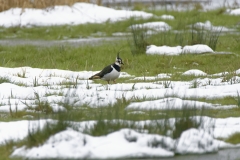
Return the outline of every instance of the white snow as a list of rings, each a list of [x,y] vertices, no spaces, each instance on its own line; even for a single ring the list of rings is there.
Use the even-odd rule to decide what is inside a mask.
[[[196,101],[192,100],[183,100],[179,98],[164,98],[162,99],[150,101],[138,102],[130,103],[132,104],[128,105],[126,109],[131,109],[150,110],[152,109],[165,110],[179,109],[179,110],[188,108],[207,109],[226,109],[235,108],[238,106],[234,105],[226,105],[214,104],[203,102]]]
[[[240,15],[240,8],[236,8],[238,9],[228,9],[227,12],[228,14],[233,15]]]
[[[196,53],[194,54],[208,53],[212,53],[214,52],[209,46],[201,44],[196,44],[198,45],[188,46],[184,46],[182,52],[184,54],[192,54]]]
[[[29,105],[33,107],[37,105],[36,98],[37,94],[40,98],[40,101],[49,102],[53,107],[56,112],[58,108],[63,109],[58,102],[62,103],[68,100],[70,95],[74,95],[69,102],[74,106],[79,106],[85,104],[87,104],[93,107],[104,106],[116,103],[119,98],[125,98],[130,101],[133,97],[142,99],[143,98],[163,98],[167,95],[170,96],[175,95],[180,98],[195,97],[222,98],[226,96],[237,96],[237,91],[240,85],[240,79],[237,75],[228,81],[224,81],[224,76],[217,78],[198,79],[193,81],[185,82],[175,81],[171,81],[167,89],[165,81],[138,83],[121,83],[109,85],[102,85],[95,83],[91,80],[86,80],[92,75],[99,71],[82,71],[78,72],[54,69],[43,69],[27,67],[13,68],[7,68],[1,67],[0,70],[1,74],[1,78],[5,78],[9,81],[0,84],[0,111],[8,112],[10,109],[10,105],[13,110],[16,106],[19,110],[27,109]],[[193,69],[184,72],[183,75],[208,76],[207,74],[200,70]],[[169,78],[169,75],[163,74],[159,74],[154,77],[140,77],[135,79],[142,80],[159,80],[162,78]],[[122,72],[119,78],[134,77],[125,72]],[[196,81],[199,87],[197,88],[192,88],[194,81]],[[69,83],[73,85],[68,86]]]
[[[136,77],[132,79],[129,80],[145,80],[149,81],[154,80],[164,79],[168,79],[171,78],[171,74],[161,73],[156,76],[155,77],[153,76],[137,77]]]
[[[228,73],[225,71],[210,75],[200,70],[192,69],[179,74],[190,76],[201,76],[191,81],[172,81],[160,80],[163,78],[171,78],[172,75],[167,73],[160,73],[155,76],[136,77],[125,72],[121,73],[120,78],[132,78],[129,80],[150,80],[150,82],[128,83],[120,83],[108,85],[101,85],[97,81],[87,80],[91,76],[99,71],[82,71],[76,72],[67,70],[51,69],[45,69],[26,67],[10,68],[0,67],[0,78],[5,80],[0,86],[0,115],[10,112],[10,109],[24,110],[27,112],[33,112],[38,102],[35,97],[39,95],[39,101],[49,103],[55,112],[66,109],[59,104],[67,102],[74,107],[81,107],[81,105],[86,104],[91,107],[101,107],[111,105],[124,98],[131,103],[125,108],[131,114],[144,114],[148,110],[158,110],[181,109],[185,107],[194,107],[198,109],[204,108],[225,110],[238,107],[237,103],[234,105],[226,105],[203,102],[196,99],[200,98],[213,99],[217,98],[232,97],[237,98],[240,88],[240,69],[234,71],[237,75],[225,82],[225,77]],[[148,134],[146,131],[142,133],[129,129],[122,129],[104,136],[95,137],[82,132],[85,126],[92,127],[97,121],[91,121],[75,122],[79,129],[78,131],[69,128],[52,136],[40,146],[29,148],[25,146],[13,149],[12,157],[21,157],[25,159],[52,159],[56,158],[69,159],[90,159],[164,157],[171,157],[177,154],[201,154],[205,153],[216,152],[220,149],[228,147],[237,147],[216,139],[219,138],[226,138],[235,133],[240,132],[240,118],[229,117],[229,118],[194,117],[198,119],[203,118],[203,124],[197,129],[192,128],[183,132],[179,139],[170,138],[171,131],[166,136],[153,134]],[[102,23],[108,20],[112,22],[126,19],[131,17],[150,18],[154,14],[138,11],[117,10],[92,4],[82,3],[77,3],[72,6],[57,6],[45,9],[13,8],[0,13],[0,26],[8,27],[17,26],[24,27],[62,25],[73,25],[89,23]],[[4,122],[0,122],[0,146],[11,140],[17,141],[22,140],[27,136],[29,131],[41,128],[47,123],[55,123],[56,121],[49,119],[43,119],[39,120],[27,120]],[[187,54],[215,53],[209,46],[199,44],[191,46],[159,46],[151,45],[147,47],[146,54],[174,55]],[[148,34],[157,31],[167,31],[172,28],[165,22],[160,21],[133,25],[132,27],[148,29]],[[213,26],[208,20],[205,23],[199,22],[193,26],[207,30],[220,31],[233,31],[222,26]],[[161,15],[161,19],[174,20],[174,17],[170,15]],[[137,125],[141,126],[145,123],[154,124],[154,121],[137,121]],[[229,11],[229,14],[235,15],[239,15],[239,9]],[[171,128],[177,119],[170,119]],[[112,35],[121,35],[125,33],[116,32]],[[29,114],[24,116],[32,118]],[[194,82],[198,86],[193,87]],[[210,129],[213,132],[205,132]],[[139,101],[135,103],[134,99]],[[105,34],[100,32],[99,35]]]
[[[151,46],[147,46],[146,54],[152,54],[167,55],[177,55],[181,54],[182,51],[181,46],[172,47],[166,46],[161,46],[149,45]]]
[[[165,15],[165,14],[161,16],[160,15],[161,19],[171,20],[175,19],[174,16],[170,15]]]
[[[188,45],[183,47],[183,48],[180,46],[173,47],[167,46],[157,46],[153,45],[147,46],[146,53],[146,54],[150,54],[167,55],[172,55],[189,54],[195,54],[210,53],[214,53],[214,52],[209,46],[201,44],[195,44],[197,45],[188,46]]]
[[[27,148],[23,146],[14,150],[11,157],[23,157],[29,159],[42,159],[46,158],[50,159],[59,158],[69,158],[86,159],[129,158],[160,157],[170,157],[175,155],[175,153],[184,154],[198,154],[216,152],[220,149],[228,147],[235,147],[222,141],[217,140],[214,138],[222,138],[228,135],[240,131],[239,118],[216,119],[207,117],[203,117],[203,128],[185,130],[178,139],[173,139],[169,137],[154,134],[140,133],[130,129],[123,129],[109,134],[105,136],[95,137],[70,129],[62,131],[52,136],[42,145],[31,148]],[[27,127],[37,128],[39,125],[44,123],[43,119],[40,124],[35,121],[2,122],[0,122],[0,132],[2,136],[0,138],[0,142],[4,142],[4,140],[9,140],[10,138],[8,131],[10,129],[14,126],[14,132],[9,133],[16,139],[22,139],[24,134],[25,137],[28,132]],[[142,121],[137,124],[139,125],[149,123],[155,123],[151,121]],[[83,122],[78,122],[79,127],[84,126]],[[214,124],[214,128],[208,128],[202,129],[205,127],[210,127]],[[205,131],[211,129],[213,129],[213,132]]]
[[[234,29],[230,29],[223,26],[213,26],[210,21],[206,21],[205,23],[199,22],[195,23],[194,26],[195,28],[202,29],[210,31],[219,32],[224,32],[235,31]]]
[[[159,78],[171,78],[171,75],[173,74],[167,73],[169,74],[163,73],[161,73],[156,76]]]
[[[138,24],[132,25],[128,28],[139,29],[150,29],[156,31],[167,31],[171,29],[171,25],[170,27],[166,22],[158,21],[160,22],[149,22],[141,24]]]
[[[44,125],[48,122],[54,120],[39,120],[35,121],[21,120],[22,121],[4,122],[0,122],[0,145],[5,143],[10,140],[16,141],[21,140],[27,136],[28,132],[34,130],[39,127],[39,128],[43,128]]]
[[[76,3],[72,6],[57,6],[50,8],[42,9],[38,9],[24,8],[26,9],[18,8],[14,8],[4,11],[0,13],[0,26],[8,27],[17,26],[21,26],[21,27],[25,26],[29,27],[34,26],[41,26],[64,25],[73,25],[89,23],[101,23],[109,20],[114,21],[124,20],[130,18],[130,17],[149,18],[153,16],[153,14],[140,11],[135,11],[117,10],[92,4],[86,3]]]
[[[172,156],[175,154],[159,146],[155,148],[151,147],[149,144],[153,138],[161,140],[163,139],[167,141],[166,143],[171,147],[173,140],[159,135],[139,134],[133,130],[127,129],[123,129],[121,130],[110,134],[105,136],[99,137],[93,137],[76,131],[70,130],[63,131],[49,138],[43,146],[37,147],[27,150],[23,147],[15,150],[12,156],[18,155],[33,159],[41,157],[42,158],[65,158],[98,159],[118,158],[147,157],[167,157]],[[128,139],[132,138],[136,138],[136,142],[131,143]],[[111,149],[111,151],[108,150]]]
[[[187,75],[200,76],[205,76],[208,74],[200,70],[196,69],[192,69],[190,70],[189,70],[183,73],[182,75]]]
[[[203,130],[192,129],[186,130],[188,131],[183,132],[177,144],[176,151],[176,153],[185,154],[189,153],[194,154],[199,154],[206,153],[217,152],[219,149],[220,148],[224,146],[232,146],[228,144],[224,144],[223,142],[213,139],[212,135],[211,135],[207,132]]]

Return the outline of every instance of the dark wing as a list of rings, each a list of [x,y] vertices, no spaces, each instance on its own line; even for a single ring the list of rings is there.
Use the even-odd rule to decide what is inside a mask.
[[[94,75],[89,78],[90,80],[93,79],[100,79],[101,78],[106,74],[110,73],[113,69],[110,64],[109,66],[107,66],[100,72]]]

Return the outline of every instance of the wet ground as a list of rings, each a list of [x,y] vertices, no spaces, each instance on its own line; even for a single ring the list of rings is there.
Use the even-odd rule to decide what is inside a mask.
[[[240,160],[240,148],[236,148],[232,149],[227,149],[221,150],[216,153],[205,154],[193,155],[178,155],[173,157],[165,158],[151,158],[141,159],[144,160]],[[132,159],[124,159],[127,160],[134,160],[134,158]]]
[[[232,149],[227,149],[221,150],[216,153],[196,155],[182,155],[176,156],[172,158],[161,158],[161,160],[240,160],[240,148],[236,148]]]
[[[104,37],[102,38],[84,38],[78,39],[60,40],[55,40],[51,41],[45,40],[31,40],[13,39],[8,39],[0,40],[0,45],[7,46],[27,45],[40,46],[45,47],[56,46],[69,45],[74,46],[87,45],[85,44],[92,45],[96,45],[105,42],[114,42],[114,40],[118,40],[123,38],[125,37]]]

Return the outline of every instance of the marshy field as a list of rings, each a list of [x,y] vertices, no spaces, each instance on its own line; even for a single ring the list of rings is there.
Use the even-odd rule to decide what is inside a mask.
[[[211,159],[240,159],[238,152],[240,145],[240,23],[240,2],[236,1],[221,1],[188,2],[174,1],[170,4],[159,4],[154,7],[154,1],[148,4],[138,2],[129,4],[128,8],[117,5],[110,8],[102,5],[107,3],[103,1],[98,1],[93,4],[88,1],[67,0],[63,1],[30,1],[0,0],[0,123],[0,159],[96,159],[161,158],[182,159],[202,157],[211,155]],[[115,83],[108,83],[102,80],[88,80],[88,78],[114,62],[119,51],[124,64],[120,76]],[[228,154],[227,150],[233,151]]]

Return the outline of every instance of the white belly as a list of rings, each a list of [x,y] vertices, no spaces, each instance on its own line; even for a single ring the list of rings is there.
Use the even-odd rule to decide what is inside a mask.
[[[116,70],[115,69],[115,68],[111,66],[113,68],[112,72],[109,73],[105,75],[100,79],[108,81],[112,80],[110,81],[112,81],[118,78],[120,74],[121,73]]]

